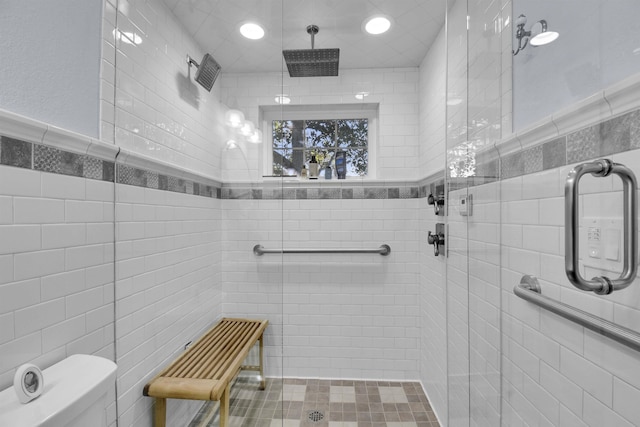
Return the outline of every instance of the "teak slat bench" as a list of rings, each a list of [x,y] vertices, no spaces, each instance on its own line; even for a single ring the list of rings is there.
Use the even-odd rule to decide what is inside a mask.
[[[166,398],[220,401],[220,427],[228,427],[230,384],[242,369],[260,371],[261,380],[260,389],[266,388],[263,372],[263,334],[268,324],[267,320],[223,318],[166,368],[157,375],[144,387],[143,395],[155,398],[155,427],[166,427]],[[241,365],[256,341],[259,341],[260,366],[247,366]]]

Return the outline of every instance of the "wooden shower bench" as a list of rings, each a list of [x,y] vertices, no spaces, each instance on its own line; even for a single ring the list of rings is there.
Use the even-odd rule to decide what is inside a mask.
[[[259,371],[261,378],[260,389],[264,391],[265,383],[263,368],[263,334],[268,324],[268,320],[261,320],[230,318],[223,318],[167,367],[145,385],[143,395],[155,398],[155,427],[166,427],[166,398],[214,401],[220,401],[220,427],[228,427],[230,385],[241,370]],[[255,343],[259,340],[259,366],[247,366],[242,364]]]

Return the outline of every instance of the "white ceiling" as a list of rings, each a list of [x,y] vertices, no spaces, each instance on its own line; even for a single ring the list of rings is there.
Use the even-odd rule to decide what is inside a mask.
[[[409,67],[419,66],[444,23],[446,0],[163,0],[205,51],[210,53],[222,67],[222,72],[262,72],[283,70],[282,49],[310,49],[312,40],[306,32],[306,27],[311,24],[319,25],[320,30],[315,39],[315,48],[340,48],[340,69],[368,68]],[[365,19],[378,13],[391,17],[393,21],[392,29],[384,34],[376,36],[367,35],[361,27]],[[246,39],[239,34],[239,26],[248,21],[258,22],[265,29],[266,35],[263,39],[256,41]]]

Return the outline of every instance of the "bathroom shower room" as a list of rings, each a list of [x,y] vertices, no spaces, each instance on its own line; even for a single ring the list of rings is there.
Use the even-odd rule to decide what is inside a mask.
[[[0,103],[0,391],[0,426],[385,427],[640,426],[640,284],[637,279],[637,175],[640,171],[640,63],[637,42],[639,6],[634,1],[426,0],[71,0],[62,2],[9,0],[0,7],[0,58]]]

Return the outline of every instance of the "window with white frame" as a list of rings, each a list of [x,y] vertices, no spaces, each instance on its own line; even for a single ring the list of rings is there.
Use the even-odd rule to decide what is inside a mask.
[[[337,153],[341,151],[346,154],[347,164],[347,177],[374,177],[373,158],[375,151],[375,142],[377,119],[377,105],[365,104],[354,107],[349,105],[323,106],[301,106],[263,111],[263,134],[268,136],[265,140],[265,157],[264,167],[265,175],[280,176],[299,176],[303,167],[308,165],[314,155],[321,168],[328,166],[334,168],[334,161]]]

